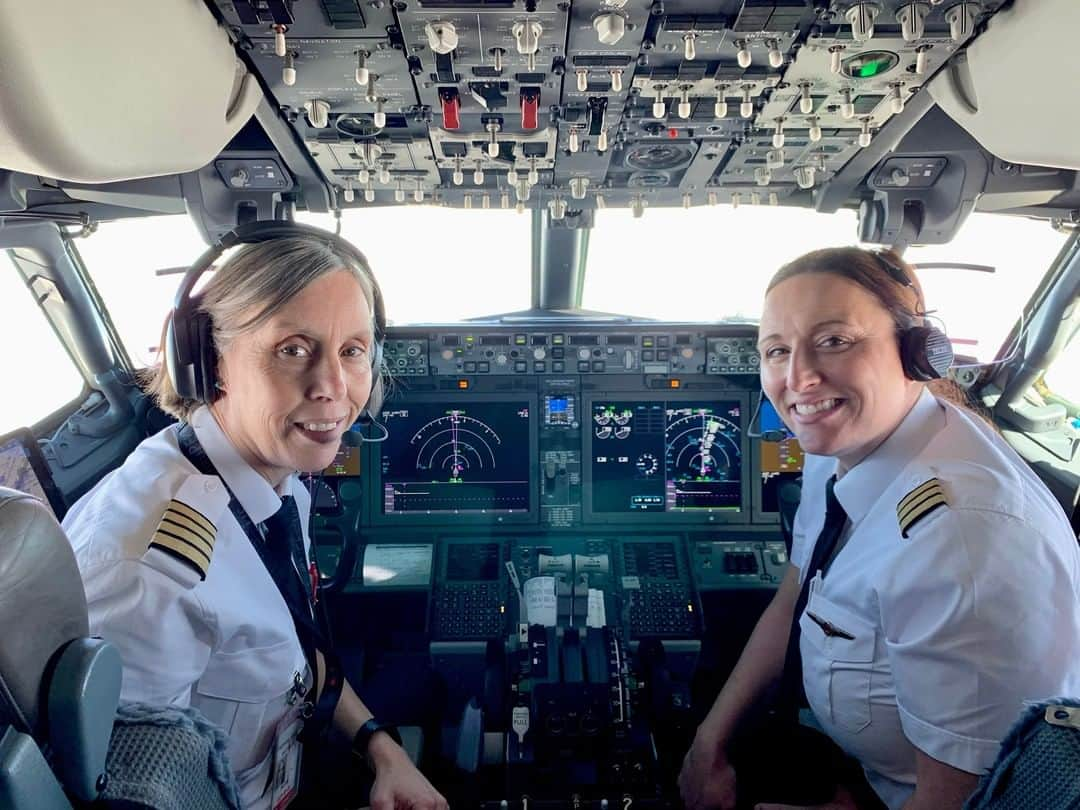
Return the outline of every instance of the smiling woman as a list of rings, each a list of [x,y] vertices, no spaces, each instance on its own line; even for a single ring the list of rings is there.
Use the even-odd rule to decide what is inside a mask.
[[[767,395],[807,452],[836,457],[845,469],[855,466],[892,432],[917,399],[923,382],[939,373],[918,368],[912,359],[920,351],[908,344],[921,333],[926,306],[916,277],[901,269],[894,254],[877,254],[854,247],[814,251],[782,267],[769,284],[761,324],[762,384]]]
[[[1049,490],[994,430],[930,389],[946,371],[952,356],[945,335],[925,325],[926,304],[912,268],[892,253],[835,247],[812,252],[780,268],[769,285],[760,326],[761,380],[766,394],[807,454],[790,558],[793,567],[756,629],[737,668],[718,698],[687,757],[680,783],[691,807],[709,786],[735,785],[724,750],[747,709],[746,695],[760,694],[771,680],[781,679],[780,715],[794,716],[803,694],[823,730],[841,750],[857,758],[861,769],[842,759],[822,767],[830,781],[814,787],[845,808],[868,784],[887,807],[958,808],[991,763],[1020,703],[1041,695],[1071,694],[1080,687],[1074,662],[1080,657],[1080,624],[1075,537]],[[737,771],[757,758],[735,742]],[[767,739],[792,739],[791,728],[778,728]],[[826,749],[819,739],[806,748]]]
[[[315,712],[307,723],[317,735],[330,723],[362,743],[393,798],[401,804],[445,805],[389,734],[375,735],[371,713],[347,684],[315,607],[317,574],[308,533],[310,497],[296,473],[329,467],[346,432],[365,408],[376,415],[383,399],[379,345],[385,325],[379,289],[360,251],[330,234],[298,225],[266,223],[238,228],[200,258],[185,275],[163,339],[162,357],[150,387],[160,406],[183,421],[143,441],[120,468],[107,476],[69,511],[64,522],[84,579],[92,631],[116,645],[126,663],[121,700],[193,706],[230,734],[229,754],[245,807],[272,806],[267,776],[275,753],[292,749],[301,712]],[[227,246],[243,244],[195,295],[195,283]]]

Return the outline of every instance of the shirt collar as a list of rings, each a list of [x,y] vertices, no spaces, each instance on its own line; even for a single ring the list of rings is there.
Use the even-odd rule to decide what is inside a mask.
[[[248,516],[256,524],[261,523],[281,508],[281,497],[265,478],[244,461],[216,420],[209,408],[201,406],[192,415],[189,421],[199,441],[216,470]],[[282,484],[282,494],[294,494],[294,476],[289,476]]]
[[[944,414],[941,404],[925,387],[914,405],[899,425],[885,441],[838,480],[834,490],[836,497],[854,525],[862,519],[886,489],[897,480],[898,476],[923,449],[944,423]]]

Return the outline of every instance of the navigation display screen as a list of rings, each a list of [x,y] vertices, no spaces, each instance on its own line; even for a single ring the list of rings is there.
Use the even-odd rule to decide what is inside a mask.
[[[595,400],[591,408],[592,513],[691,513],[741,510],[742,446],[742,403],[738,400]]]
[[[528,512],[530,505],[530,434],[531,404],[526,400],[478,402],[413,402],[391,406],[381,415],[390,436],[381,444],[380,471],[384,514],[504,514]]]
[[[9,488],[30,494],[49,505],[58,520],[63,516],[64,508],[63,501],[50,475],[47,464],[41,453],[33,436],[24,428],[6,436],[0,436],[0,485]]]
[[[765,435],[774,436],[783,436],[777,441],[760,440],[761,494],[761,511],[766,512],[779,512],[778,489],[783,481],[796,479],[803,469],[804,461],[804,453],[798,441],[785,426],[771,403],[763,397],[760,412],[760,432]]]

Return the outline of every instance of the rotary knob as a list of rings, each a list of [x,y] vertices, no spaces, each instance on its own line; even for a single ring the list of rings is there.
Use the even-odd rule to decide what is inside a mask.
[[[599,42],[606,45],[615,45],[624,37],[626,29],[626,21],[621,15],[609,12],[598,16],[593,21],[593,26],[597,34]]]
[[[425,32],[430,48],[436,53],[442,55],[449,54],[457,48],[459,39],[454,24],[447,22],[430,22],[425,25]]]

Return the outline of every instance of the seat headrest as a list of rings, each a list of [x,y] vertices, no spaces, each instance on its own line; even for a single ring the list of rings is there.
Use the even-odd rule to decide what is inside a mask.
[[[39,701],[44,700],[41,687],[51,661],[57,650],[72,640],[89,634],[85,594],[73,551],[61,528],[47,507],[34,497],[0,486],[0,629],[0,723],[7,722],[24,732],[37,735],[43,730]]]

